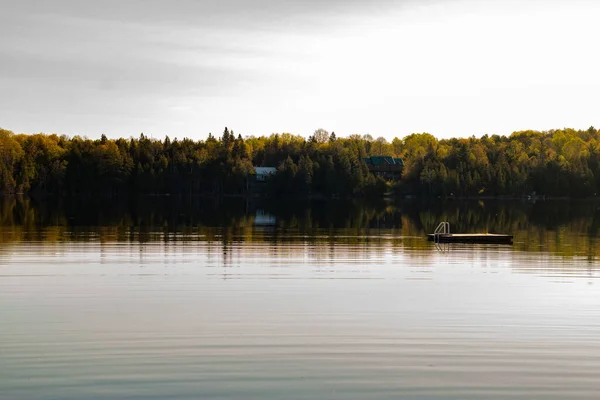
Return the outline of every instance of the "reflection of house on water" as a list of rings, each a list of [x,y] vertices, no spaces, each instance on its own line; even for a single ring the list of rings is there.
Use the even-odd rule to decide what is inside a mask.
[[[276,224],[276,220],[275,216],[272,215],[267,213],[262,209],[257,209],[255,214],[254,223],[255,226],[273,226]]]

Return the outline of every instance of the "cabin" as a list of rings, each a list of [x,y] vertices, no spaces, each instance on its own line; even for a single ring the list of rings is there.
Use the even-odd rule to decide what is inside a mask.
[[[365,162],[370,172],[379,177],[390,180],[397,180],[401,178],[402,173],[404,164],[402,158],[396,158],[389,156],[372,156],[364,159],[364,163]]]
[[[268,176],[274,175],[277,171],[278,170],[274,167],[255,167],[255,180],[258,182],[265,182]]]

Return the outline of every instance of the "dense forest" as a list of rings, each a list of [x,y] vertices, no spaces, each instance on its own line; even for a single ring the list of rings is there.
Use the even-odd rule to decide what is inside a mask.
[[[415,134],[389,141],[382,137],[375,139],[369,135],[353,135],[343,138],[319,128],[308,139],[286,133],[259,137],[238,135],[226,128],[219,138],[209,134],[207,140],[175,139],[152,139],[142,134],[137,138],[112,140],[103,135],[100,139],[40,134],[17,134],[0,128],[0,193],[83,195],[173,194],[244,195],[260,192],[273,195],[300,195],[345,197],[380,196],[384,194],[432,196],[521,196],[525,195],[587,197],[595,196],[600,186],[600,135],[593,126],[586,130],[565,129],[545,131],[519,131],[508,136],[486,135],[482,137],[438,139],[427,133]],[[404,166],[400,179],[386,180],[371,173],[363,158],[371,156],[391,156],[403,159]],[[253,177],[255,165],[277,167],[277,172],[263,185],[255,185]]]

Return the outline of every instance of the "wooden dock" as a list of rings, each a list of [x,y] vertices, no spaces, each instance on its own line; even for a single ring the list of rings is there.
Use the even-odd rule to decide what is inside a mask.
[[[440,243],[466,243],[495,244],[513,244],[513,235],[501,234],[459,234],[444,233],[440,234],[428,234],[428,240]]]
[[[433,234],[428,234],[428,240],[437,243],[470,243],[493,244],[512,244],[513,240],[513,235],[501,234],[491,234],[487,233],[481,234],[454,234],[450,233],[450,224],[447,222],[441,222],[435,230]]]

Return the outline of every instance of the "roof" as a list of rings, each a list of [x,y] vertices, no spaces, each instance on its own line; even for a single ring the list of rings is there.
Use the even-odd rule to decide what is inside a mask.
[[[403,166],[403,160],[400,158],[394,158],[390,156],[370,156],[372,157],[364,158],[365,163],[368,165],[379,166],[392,165],[396,165]]]
[[[277,170],[275,167],[255,167],[255,173],[258,175],[266,175],[275,174]]]

